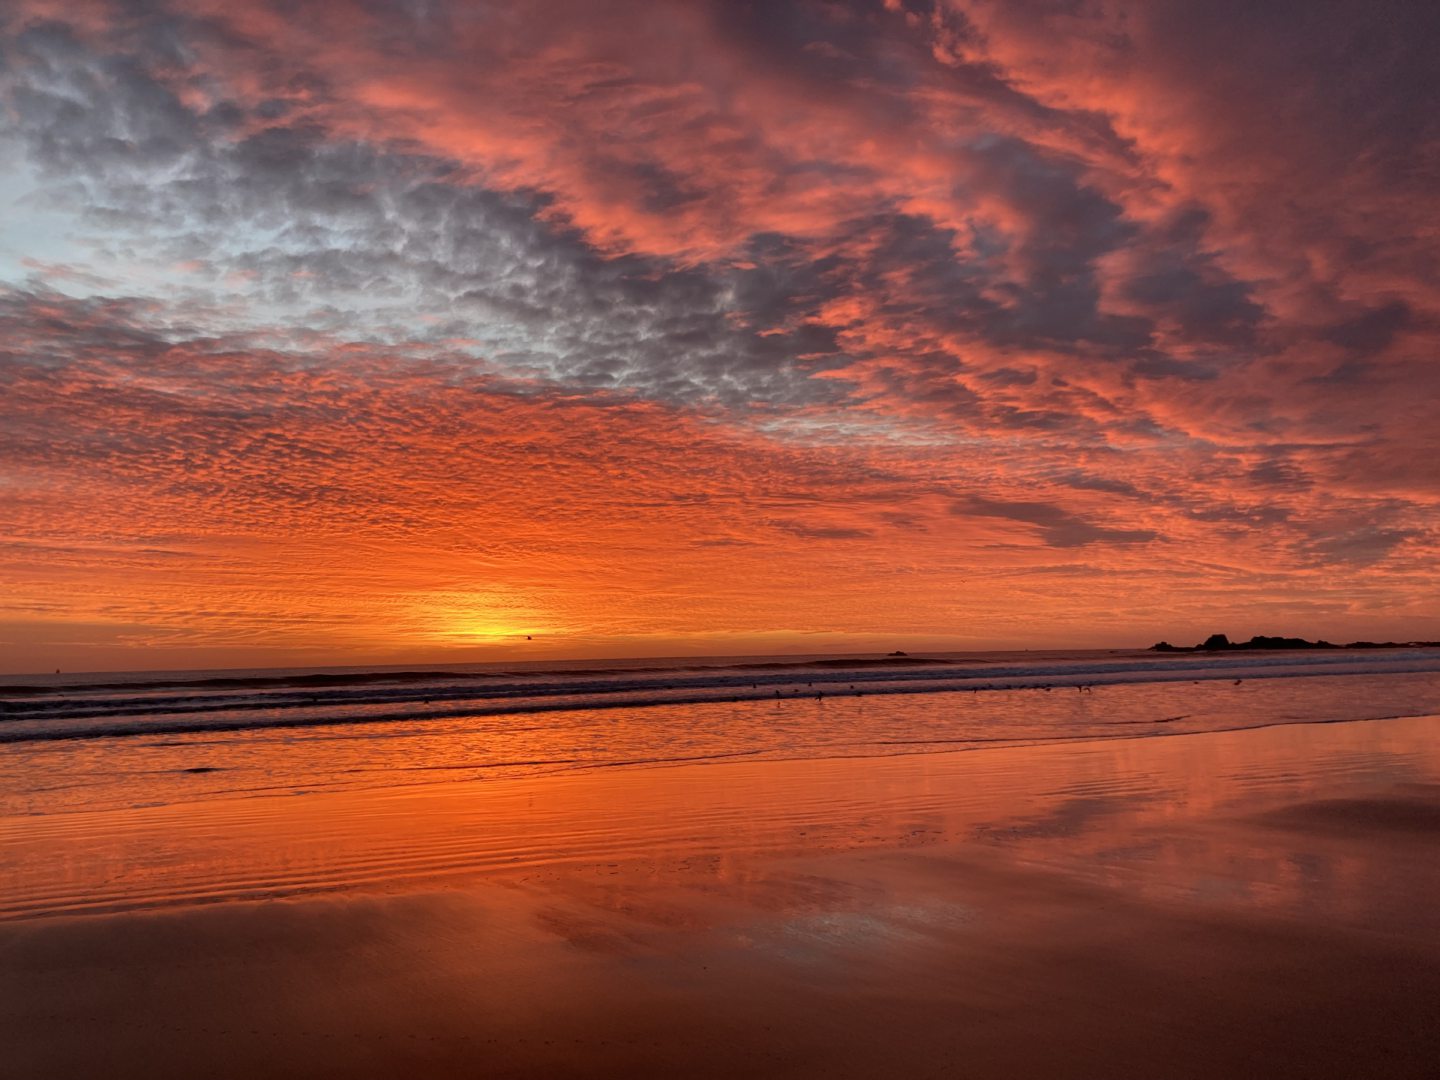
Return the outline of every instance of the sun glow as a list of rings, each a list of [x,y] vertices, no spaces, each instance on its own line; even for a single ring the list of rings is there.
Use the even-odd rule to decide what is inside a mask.
[[[421,635],[429,640],[450,645],[477,644],[506,644],[531,640],[540,635],[554,636],[555,626],[547,613],[529,597],[496,589],[487,589],[483,591],[432,593],[418,599],[415,612]]]

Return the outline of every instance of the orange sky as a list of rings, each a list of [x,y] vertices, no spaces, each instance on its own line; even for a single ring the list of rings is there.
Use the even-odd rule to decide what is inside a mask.
[[[1439,639],[1436,228],[1437,139],[1430,17],[1315,4],[1286,13],[1189,4],[795,3],[395,4],[155,3],[21,1],[0,17],[0,397],[0,669],[14,671],[729,653],[1134,645],[1266,632],[1348,638]]]

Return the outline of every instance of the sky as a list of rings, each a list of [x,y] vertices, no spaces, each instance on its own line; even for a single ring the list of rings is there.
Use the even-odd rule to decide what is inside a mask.
[[[1118,0],[586,0],[8,0],[0,9],[0,670],[29,671],[937,649],[1121,647],[1270,633],[1339,639],[1440,639],[1440,6],[1397,2]]]

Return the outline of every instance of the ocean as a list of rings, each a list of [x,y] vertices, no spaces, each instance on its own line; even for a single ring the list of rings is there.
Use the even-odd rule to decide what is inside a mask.
[[[166,805],[202,800],[751,759],[877,757],[1089,740],[1152,738],[1273,725],[1379,719],[1440,713],[1440,649],[1160,654],[1122,650],[843,656],[735,657],[348,668],[276,669],[0,677],[0,815],[34,815]]]

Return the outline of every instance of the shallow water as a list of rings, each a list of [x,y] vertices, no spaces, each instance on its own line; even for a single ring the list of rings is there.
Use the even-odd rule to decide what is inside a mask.
[[[14,677],[0,688],[0,743],[385,723],[649,707],[657,708],[748,701],[819,700],[890,694],[1072,689],[1082,692],[1100,685],[1273,678],[1440,673],[1440,649],[1371,649],[1177,654],[1115,651],[994,653],[820,657],[734,657],[613,661],[578,667],[573,663],[463,665],[444,669],[365,668],[287,669]]]
[[[0,731],[0,815],[35,815],[254,796],[559,774],[590,770],[756,759],[874,757],[1027,744],[1158,737],[1241,728],[1426,714],[1440,711],[1440,652],[1406,651],[1165,656],[1119,653],[950,655],[888,667],[841,660],[633,662],[593,668],[466,669],[458,672],[261,672],[77,677],[12,685]],[[382,721],[374,711],[400,709],[398,701],[361,701],[414,693],[448,694],[439,715],[425,714],[423,698]],[[261,705],[308,679],[322,705]],[[214,708],[197,714],[197,693]]]
[[[680,768],[604,769],[484,781],[382,787],[378,774],[365,789],[329,789],[291,798],[230,797],[0,819],[0,849],[9,873],[0,887],[0,918],[131,909],[357,890],[401,891],[481,875],[545,875],[583,863],[599,874],[722,874],[737,859],[962,843],[1006,850],[1006,859],[1067,864],[1079,876],[1138,873],[1145,886],[1193,899],[1217,888],[1246,890],[1245,904],[1383,904],[1396,893],[1355,867],[1322,880],[1299,864],[1281,866],[1192,832],[1178,838],[1165,830],[1179,823],[1261,813],[1342,796],[1355,800],[1413,790],[1432,800],[1440,780],[1440,747],[1435,716],[1365,722],[1291,725],[1181,737],[996,747],[980,751],[779,761],[740,760]],[[1317,885],[1348,890],[1344,897],[1318,896]]]

